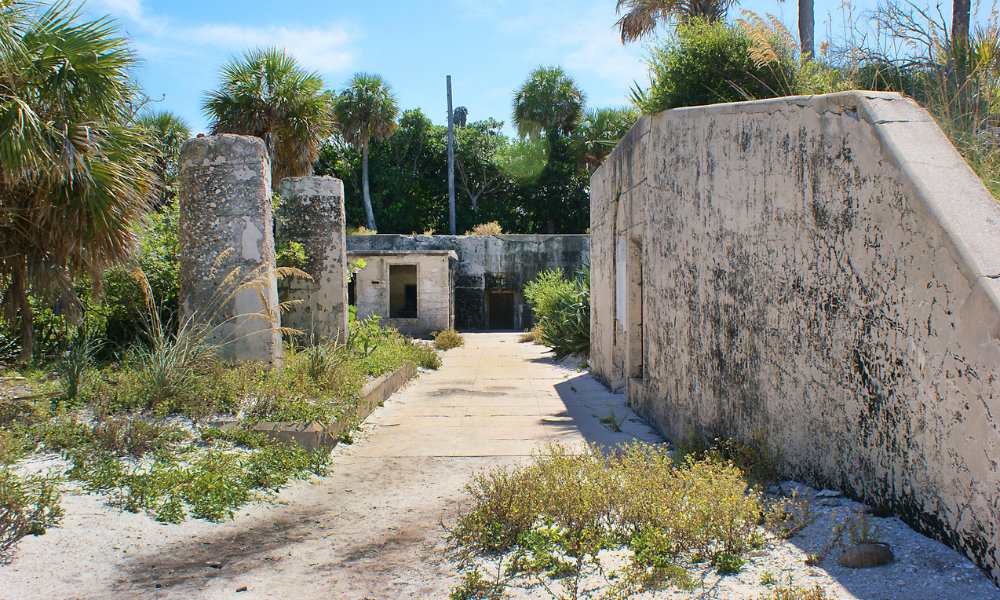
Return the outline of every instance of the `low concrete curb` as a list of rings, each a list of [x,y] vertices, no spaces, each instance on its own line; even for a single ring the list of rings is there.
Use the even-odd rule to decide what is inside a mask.
[[[321,448],[333,448],[338,442],[342,431],[346,424],[338,422],[332,423],[326,428],[321,423],[284,422],[257,422],[253,430],[267,435],[281,442],[296,444],[310,450],[317,450]],[[360,392],[361,401],[357,413],[357,423],[363,422],[381,402],[387,399],[405,383],[417,373],[415,364],[408,363],[394,371],[383,375],[365,385]]]

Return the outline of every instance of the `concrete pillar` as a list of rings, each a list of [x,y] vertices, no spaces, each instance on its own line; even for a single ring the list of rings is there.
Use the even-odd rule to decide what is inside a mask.
[[[279,184],[278,193],[282,199],[279,233],[282,240],[301,243],[309,261],[301,268],[312,278],[312,282],[302,277],[285,277],[280,283],[283,302],[298,300],[283,316],[283,325],[300,331],[310,338],[345,342],[348,324],[344,195],[342,181],[328,177],[295,177],[283,179]]]
[[[213,326],[209,339],[220,346],[222,358],[241,361],[255,361],[278,367],[283,359],[276,282],[273,271],[275,264],[269,160],[262,140],[253,137],[224,134],[191,139],[181,149],[179,182],[180,310],[182,319],[193,318],[196,322]],[[252,279],[257,281],[252,288],[235,291]]]

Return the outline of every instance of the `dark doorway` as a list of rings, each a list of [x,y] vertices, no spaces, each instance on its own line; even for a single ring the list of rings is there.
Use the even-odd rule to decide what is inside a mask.
[[[390,283],[390,318],[418,318],[417,271],[417,265],[390,265],[389,269]]]
[[[488,328],[492,330],[501,329],[514,329],[515,292],[511,291],[488,291],[487,296],[488,318]]]

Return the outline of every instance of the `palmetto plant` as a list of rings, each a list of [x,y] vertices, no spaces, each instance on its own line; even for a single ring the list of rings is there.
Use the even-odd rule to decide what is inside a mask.
[[[616,7],[617,14],[625,13],[616,24],[620,31],[623,44],[633,42],[650,34],[660,25],[671,20],[685,22],[697,17],[712,22],[724,19],[729,8],[736,0],[619,0]]]
[[[333,132],[332,106],[333,94],[323,90],[323,81],[318,74],[308,72],[299,67],[294,57],[277,48],[257,49],[246,51],[241,60],[234,60],[223,67],[220,89],[207,94],[203,110],[210,120],[210,128],[213,134],[229,133],[259,137],[265,142],[271,162],[273,189],[285,177],[310,175],[322,143]]]
[[[370,142],[387,139],[397,128],[396,122],[399,112],[398,104],[390,86],[379,74],[356,73],[337,99],[335,109],[336,118],[343,136],[348,143],[362,150],[362,188],[368,229],[377,231],[370,195],[368,166]]]
[[[572,77],[566,74],[560,66],[537,67],[525,82],[515,93],[513,104],[513,122],[521,138],[528,136],[534,138],[543,133],[547,135],[558,133],[569,135],[577,121],[582,117],[586,96],[579,88]]]
[[[601,108],[587,111],[576,127],[577,137],[583,145],[581,162],[586,165],[591,174],[601,165],[617,144],[626,134],[639,117],[638,111],[633,108]]]
[[[60,289],[71,312],[79,306],[73,283],[75,275],[88,274],[99,292],[103,270],[128,258],[136,242],[135,225],[149,209],[150,149],[142,130],[131,125],[138,99],[130,72],[137,59],[111,20],[84,21],[63,1],[46,8],[38,4],[0,0],[0,300],[3,322],[21,334],[21,361],[31,360],[34,343],[30,297]]]
[[[190,128],[183,119],[168,111],[160,111],[142,115],[137,120],[137,125],[146,130],[153,146],[154,156],[154,170],[157,177],[157,206],[161,206],[172,201],[176,194],[175,184],[178,173],[177,168],[181,147],[191,136]]]

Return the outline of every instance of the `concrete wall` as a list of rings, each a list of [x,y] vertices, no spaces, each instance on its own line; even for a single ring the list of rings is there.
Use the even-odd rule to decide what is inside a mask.
[[[348,321],[346,290],[347,285],[344,200],[343,185],[340,180],[327,177],[298,177],[283,179],[279,184],[278,193],[283,200],[278,217],[278,235],[281,240],[301,243],[309,261],[301,268],[311,279],[295,276],[284,277],[278,285],[281,302],[297,301],[282,316],[283,326],[295,329],[316,340],[346,340]]]
[[[355,275],[354,285],[358,319],[364,319],[378,314],[381,324],[394,327],[404,334],[413,337],[426,337],[432,332],[454,327],[454,306],[451,291],[453,287],[453,274],[457,258],[453,251],[443,250],[424,251],[385,251],[349,252],[347,256],[349,263],[361,259],[365,261],[365,267]],[[393,300],[390,273],[392,266],[416,266],[417,306],[417,318],[393,318],[390,308]],[[399,283],[413,283],[413,278],[403,277]]]
[[[964,551],[997,580],[1000,437],[1000,208],[924,110],[895,94],[853,92],[673,110],[639,121],[592,179],[592,369],[613,386],[627,385],[630,402],[673,440],[695,431],[704,436],[748,436],[761,429],[781,452],[783,474],[814,485],[836,487],[867,503],[889,506],[914,527]]]
[[[416,250],[450,250],[456,253],[459,261],[455,275],[455,327],[461,330],[489,328],[489,297],[492,292],[506,291],[513,293],[514,329],[531,328],[533,315],[523,296],[524,285],[534,279],[539,272],[549,269],[561,269],[571,275],[582,269],[590,254],[590,235],[417,236],[390,235],[347,236],[348,252],[361,252],[375,250],[399,251]]]
[[[235,360],[251,360],[280,366],[282,353],[276,282],[273,270],[275,264],[269,162],[263,141],[257,138],[227,134],[191,139],[181,149],[179,182],[180,310],[182,319],[191,318],[213,328],[210,340],[219,345],[223,358]],[[236,291],[240,284],[259,279],[255,287]]]

